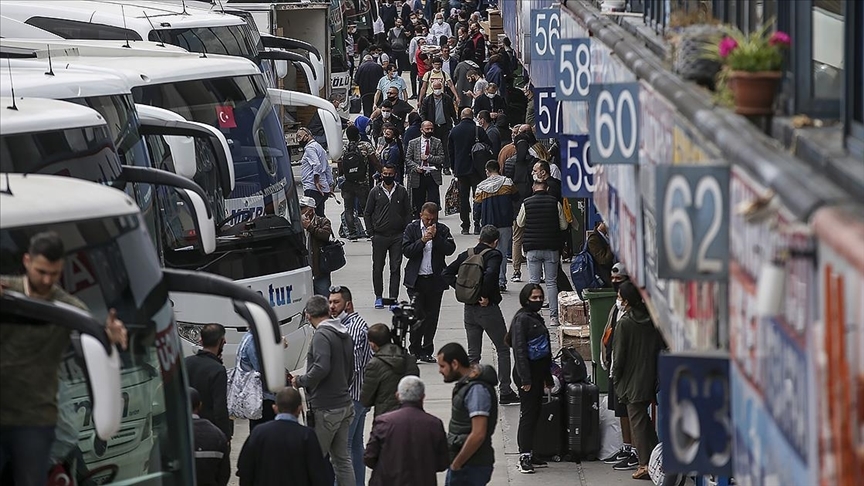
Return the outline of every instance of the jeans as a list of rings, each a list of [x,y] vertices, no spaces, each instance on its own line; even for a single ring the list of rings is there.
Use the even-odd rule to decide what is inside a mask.
[[[354,416],[349,428],[348,442],[349,453],[351,457],[355,478],[356,486],[365,486],[365,478],[366,468],[363,461],[364,449],[364,444],[363,440],[365,419],[369,409],[365,407],[357,400],[353,400]]]
[[[529,283],[539,283],[543,274],[545,273],[545,279],[550,312],[550,317],[558,317],[558,290],[557,281],[558,269],[560,265],[559,260],[559,252],[555,250],[531,250],[527,252],[527,256],[529,275]]]
[[[499,231],[499,237],[497,249],[505,256],[512,244],[512,227],[503,227],[498,229]],[[504,258],[500,267],[499,278],[499,286],[504,286],[507,282],[507,276],[506,272],[507,268],[507,260]]]
[[[342,195],[344,203],[346,231],[349,237],[361,237],[365,236],[365,232],[361,232],[361,227],[359,219],[356,214],[363,215],[370,190],[368,186],[355,183],[345,182],[342,187]],[[355,213],[355,208],[357,208],[357,212]]]
[[[492,476],[493,466],[466,466],[456,471],[448,469],[445,480],[445,486],[484,486],[488,484]]]
[[[331,285],[331,273],[323,273],[317,277],[313,277],[313,287],[314,295],[319,295],[327,297],[329,296],[329,289]]]
[[[325,203],[330,194],[322,194],[320,191],[312,189],[306,189],[303,195],[311,197],[316,200],[316,205],[315,214],[319,216],[324,216]]]
[[[55,426],[2,426],[0,430],[0,472],[9,465],[13,470],[14,484],[21,486],[44,486],[48,478],[50,451],[55,438]]]
[[[375,234],[372,238],[372,278],[373,288],[376,298],[383,297],[383,275],[385,259],[389,256],[389,298],[398,299],[400,283],[402,258],[402,234],[388,236]]]
[[[335,473],[338,486],[356,486],[354,471],[351,455],[349,451],[349,437],[350,427],[355,414],[354,404],[345,407],[329,410],[314,410],[315,418],[315,432],[318,439],[324,456],[330,455]]]
[[[415,356],[434,355],[436,350],[433,342],[438,327],[443,291],[437,286],[434,278],[425,276],[418,276],[413,289],[409,289],[409,294],[415,297],[415,307],[418,312],[418,318],[423,320],[421,326],[410,333],[409,342],[409,352]]]
[[[512,236],[512,251],[511,255],[514,275],[517,274],[521,274],[521,268],[525,261],[522,251],[522,239],[524,232],[524,228],[520,227],[514,222]]]
[[[466,332],[468,348],[467,353],[471,363],[479,362],[481,358],[482,346],[482,337],[484,332],[489,336],[496,350],[497,358],[497,372],[499,380],[499,391],[503,394],[511,392],[511,365],[510,350],[504,340],[507,329],[502,312],[497,304],[490,304],[485,307],[478,305],[466,305],[464,307],[464,321]]]
[[[650,402],[627,403],[627,409],[630,422],[632,441],[637,451],[640,466],[646,466],[649,461],[651,453],[656,446],[658,442],[656,431],[648,412]]]
[[[425,202],[434,202],[440,207],[441,203],[440,192],[438,185],[430,174],[420,175],[420,183],[418,188],[412,190],[412,212],[415,217],[419,217],[420,210]]]

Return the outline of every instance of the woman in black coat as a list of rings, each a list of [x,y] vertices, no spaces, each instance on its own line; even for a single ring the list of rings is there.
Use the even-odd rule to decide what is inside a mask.
[[[539,284],[528,283],[524,286],[519,295],[519,300],[522,307],[514,315],[509,333],[510,341],[514,356],[513,382],[518,386],[520,398],[520,418],[518,426],[517,441],[520,454],[519,471],[525,473],[533,472],[533,464],[545,464],[532,456],[535,430],[541,411],[544,388],[553,386],[550,370],[551,362],[551,344],[549,332],[539,312],[544,300],[544,288]]]

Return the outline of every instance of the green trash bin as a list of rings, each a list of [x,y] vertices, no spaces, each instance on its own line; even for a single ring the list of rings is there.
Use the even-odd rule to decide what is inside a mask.
[[[602,339],[603,334],[610,310],[615,305],[617,297],[617,292],[612,289],[595,289],[583,291],[583,298],[589,302],[590,336],[590,341],[592,353],[592,373],[594,377],[594,381],[601,393],[608,393],[609,380],[608,372],[600,366]]]

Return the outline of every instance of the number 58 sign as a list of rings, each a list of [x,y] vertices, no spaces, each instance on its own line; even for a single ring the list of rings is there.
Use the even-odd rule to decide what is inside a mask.
[[[656,166],[656,208],[658,277],[691,280],[724,280],[728,274],[728,251],[729,229],[728,200],[730,175],[728,167],[718,166],[666,166]]]

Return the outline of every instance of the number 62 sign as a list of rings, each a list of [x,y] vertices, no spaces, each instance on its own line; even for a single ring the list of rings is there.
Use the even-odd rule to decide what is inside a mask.
[[[729,204],[729,168],[724,166],[675,166],[665,165],[656,167],[656,228],[658,277],[689,280],[723,280],[728,276]]]

